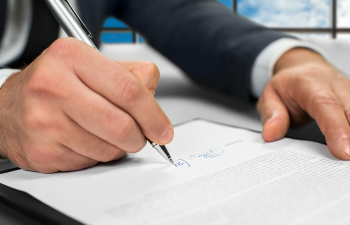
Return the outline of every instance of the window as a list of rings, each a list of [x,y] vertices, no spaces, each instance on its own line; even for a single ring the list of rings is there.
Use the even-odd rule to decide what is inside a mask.
[[[335,38],[340,37],[350,37],[350,0],[295,0],[291,1],[287,0],[231,0],[237,5],[236,10],[237,12],[255,21],[263,24],[273,29],[289,33],[295,34],[301,37],[311,37],[311,36]]]
[[[276,30],[294,34],[300,37],[349,38],[350,40],[350,0],[264,0],[217,0],[235,12],[264,25]],[[126,25],[114,18],[108,18],[105,24],[102,35],[102,41],[106,43],[141,43],[145,41]]]
[[[101,36],[102,41],[105,43],[132,43],[136,42],[136,35],[127,25],[120,21],[114,18],[108,18],[105,22]]]

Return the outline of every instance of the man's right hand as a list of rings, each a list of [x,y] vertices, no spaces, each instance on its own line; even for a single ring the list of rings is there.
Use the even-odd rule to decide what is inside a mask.
[[[93,166],[97,163],[121,159],[127,152],[134,153],[140,151],[146,144],[145,136],[157,144],[166,144],[172,141],[174,133],[171,123],[153,97],[159,78],[159,70],[154,64],[146,62],[117,62],[107,58],[97,51],[84,43],[72,38],[65,38],[56,41],[25,69],[9,78],[0,91],[0,156],[9,158],[21,168],[46,173],[78,170]]]

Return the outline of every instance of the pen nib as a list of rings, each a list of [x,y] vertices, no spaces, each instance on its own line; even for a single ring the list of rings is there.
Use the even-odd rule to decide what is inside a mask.
[[[174,164],[173,160],[170,158],[169,157],[169,161],[173,164]]]

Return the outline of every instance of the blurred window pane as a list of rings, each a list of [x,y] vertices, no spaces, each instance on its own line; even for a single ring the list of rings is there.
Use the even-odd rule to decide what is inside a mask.
[[[101,38],[102,42],[111,44],[112,43],[133,43],[133,34],[134,33],[130,32],[119,31],[111,32],[106,31],[108,32],[104,32],[101,34]],[[129,27],[124,23],[116,18],[110,17],[105,22],[103,26],[103,28],[117,29],[124,29]]]
[[[103,32],[101,36],[102,41],[105,43],[133,43],[133,33],[131,32]]]
[[[233,9],[233,0],[217,0],[226,6],[231,9]]]
[[[337,5],[337,26],[340,28],[350,28],[350,0],[338,0]]]
[[[238,0],[238,12],[243,15],[259,23],[272,27],[276,27],[317,28],[331,27],[331,0],[260,0]],[[350,0],[343,0],[348,1]]]
[[[105,22],[103,27],[106,28],[128,28],[128,26],[124,23],[123,22],[112,17],[108,18]]]

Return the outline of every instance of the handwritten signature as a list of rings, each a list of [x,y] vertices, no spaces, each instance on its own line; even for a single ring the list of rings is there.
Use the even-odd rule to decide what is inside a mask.
[[[190,162],[192,161],[190,160],[201,159],[210,159],[215,158],[223,154],[225,150],[221,148],[219,149],[209,150],[209,151],[202,153],[190,156],[190,157],[183,159],[181,159],[174,163],[175,167],[183,167],[183,166],[187,167],[191,167]]]

